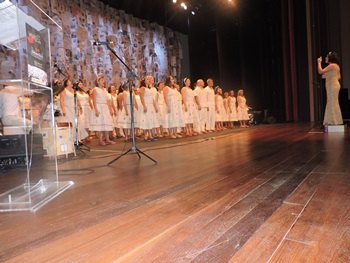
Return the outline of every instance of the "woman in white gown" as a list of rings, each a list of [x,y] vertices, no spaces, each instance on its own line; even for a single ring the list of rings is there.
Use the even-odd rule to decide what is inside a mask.
[[[150,78],[146,77],[143,84],[140,88],[140,97],[143,110],[141,114],[140,128],[143,130],[144,134],[144,140],[147,141],[152,141],[156,139],[154,137],[153,139],[152,130],[154,128],[156,128],[156,123],[158,122],[156,114],[157,112],[157,107],[155,103],[154,97],[154,93],[151,91],[151,87]]]
[[[325,111],[323,124],[326,126],[329,125],[338,125],[343,124],[342,114],[340,109],[338,96],[339,96],[340,87],[340,83],[339,81],[341,77],[340,74],[340,69],[338,55],[334,52],[329,52],[326,57],[325,61],[329,65],[323,69],[321,65],[322,61],[322,57],[319,57],[317,61],[318,63],[318,73],[323,75],[326,79],[326,83],[327,101]]]
[[[175,89],[177,93],[178,101],[177,99],[177,104],[179,116],[179,125],[176,132],[177,132],[177,137],[179,138],[183,137],[179,134],[182,133],[182,127],[183,129],[186,125],[185,126],[184,114],[183,105],[183,101],[181,93],[180,87],[176,82],[175,85]]]
[[[180,127],[178,100],[178,91],[177,91],[175,86],[175,82],[172,76],[168,76],[166,79],[163,95],[164,95],[164,99],[166,107],[166,112],[165,119],[166,119],[164,128],[167,128],[169,131],[170,138],[175,139],[178,137],[180,137],[177,133],[177,128]]]
[[[143,109],[140,96],[140,88],[136,88],[135,86],[134,90],[135,100],[135,104],[137,105],[137,109],[135,108],[134,114],[135,132],[136,136],[141,136],[142,132],[142,130],[140,127],[141,117]]]
[[[223,128],[228,127],[229,116],[228,111],[228,92],[224,92],[223,95],[224,112],[223,113]]]
[[[115,139],[117,137],[118,133],[118,128],[119,130],[118,123],[118,112],[119,114],[118,107],[118,93],[116,88],[115,85],[110,85],[108,89],[110,103],[112,108],[112,113],[113,113],[112,117],[113,123],[113,131],[112,135]]]
[[[186,135],[189,136],[193,136],[193,128],[194,116],[195,104],[193,91],[190,86],[191,86],[191,82],[189,78],[185,78],[184,81],[184,86],[181,91],[183,103],[184,115],[184,120],[186,127],[185,126]]]
[[[237,114],[237,110],[236,99],[234,95],[234,91],[232,90],[229,91],[228,103],[228,107],[229,123],[229,127],[232,128],[234,127],[234,122],[236,122],[238,121]]]
[[[222,90],[220,87],[216,87],[215,90],[215,108],[216,114],[215,118],[216,122],[216,130],[218,131],[222,131],[223,129],[223,124],[225,112],[224,103],[222,95]]]
[[[112,120],[113,111],[108,96],[108,92],[104,85],[106,85],[104,76],[100,75],[97,79],[97,86],[93,88],[91,96],[92,96],[92,101],[94,108],[94,113],[92,116],[90,127],[90,130],[98,132],[99,145],[103,146],[109,144],[115,144],[115,142],[111,141],[109,137],[109,133],[113,130],[114,126],[113,125],[113,118]]]
[[[80,110],[78,119],[79,129],[85,129],[88,135],[89,134],[91,114],[91,107],[90,98],[89,94],[85,91],[83,82],[79,82],[78,86],[79,88],[77,92],[78,100],[81,107]],[[85,140],[85,141],[89,141],[89,140],[88,136]]]
[[[237,116],[240,123],[240,127],[249,127],[248,123],[249,119],[249,115],[248,112],[249,108],[246,102],[246,98],[245,98],[243,89],[240,89],[237,94]]]
[[[159,82],[157,85],[158,89],[157,103],[158,109],[157,118],[158,116],[158,122],[160,126],[159,130],[159,136],[162,137],[165,131],[164,127],[165,123],[165,104],[164,99],[163,90],[165,86],[163,82]]]

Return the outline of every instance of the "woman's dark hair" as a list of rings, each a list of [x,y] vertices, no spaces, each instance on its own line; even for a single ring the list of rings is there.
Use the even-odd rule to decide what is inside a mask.
[[[162,82],[161,80],[159,83],[158,81],[157,87],[159,88],[160,85],[165,83]]]
[[[121,86],[123,91],[128,90],[128,83],[123,83],[125,84],[121,84],[123,85]]]
[[[146,87],[146,84],[145,79],[142,79],[140,82],[140,87],[139,85],[140,89],[142,87]]]
[[[68,81],[72,81],[69,79],[65,79],[63,83],[63,86],[66,87],[68,86]]]
[[[123,85],[125,84],[121,84],[118,89],[118,93],[122,93],[123,91]]]
[[[112,86],[116,87],[114,86],[116,85],[111,84],[108,88],[108,93],[111,93],[111,90]]]
[[[334,63],[339,65],[340,63],[339,57],[337,53],[333,51],[329,52],[327,55],[329,64],[330,63]]]
[[[171,80],[172,76],[170,75],[168,76],[167,76],[165,81],[165,85],[169,87],[171,86]]]

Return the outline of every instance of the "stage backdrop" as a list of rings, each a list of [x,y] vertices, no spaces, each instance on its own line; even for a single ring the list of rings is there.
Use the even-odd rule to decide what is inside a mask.
[[[88,87],[92,87],[97,74],[104,73],[109,83],[117,83],[126,81],[126,69],[105,46],[93,46],[93,40],[107,41],[114,41],[111,46],[122,59],[141,77],[151,73],[155,77],[156,81],[165,80],[166,75],[171,74],[177,77],[181,77],[181,64],[183,57],[179,33],[154,23],[139,19],[127,14],[123,11],[111,8],[96,0],[35,0],[38,5],[64,29],[60,30],[46,16],[40,15],[38,10],[27,10],[36,18],[51,29],[51,41],[53,60],[61,68],[66,71],[75,79],[81,78],[86,80]],[[23,0],[20,4],[25,4],[27,0]]]

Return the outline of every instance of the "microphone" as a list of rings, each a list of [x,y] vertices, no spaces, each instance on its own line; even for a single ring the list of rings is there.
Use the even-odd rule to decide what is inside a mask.
[[[115,43],[112,41],[102,41],[96,40],[94,41],[93,42],[94,47],[95,46],[108,45]]]
[[[61,73],[62,73],[62,71],[58,65],[57,63],[54,63],[53,67],[56,68],[56,72]]]

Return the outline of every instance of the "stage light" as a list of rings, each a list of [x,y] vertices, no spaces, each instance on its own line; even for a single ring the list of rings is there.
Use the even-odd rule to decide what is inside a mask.
[[[192,13],[190,14],[195,15],[195,12],[193,11],[190,12]]]
[[[172,0],[172,1],[175,5],[177,2],[177,0]]]
[[[184,10],[187,10],[188,7],[187,6],[183,1],[181,4],[181,8],[182,6]]]

